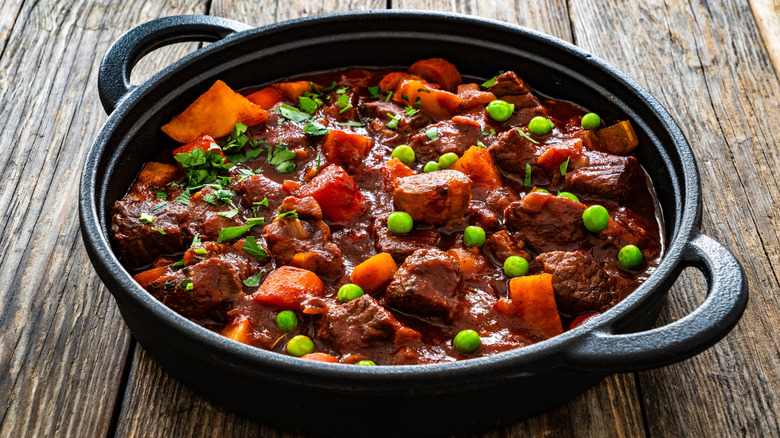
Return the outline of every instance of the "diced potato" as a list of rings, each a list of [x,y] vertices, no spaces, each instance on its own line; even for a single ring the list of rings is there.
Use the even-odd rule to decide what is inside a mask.
[[[315,177],[299,190],[299,197],[311,196],[316,199],[323,211],[325,218],[335,223],[346,224],[362,215],[364,208],[364,198],[351,176],[339,166],[331,165],[323,170]]]
[[[617,155],[629,155],[638,145],[638,139],[630,121],[621,121],[615,125],[597,130],[594,137],[595,149],[600,151]]]
[[[462,81],[462,77],[457,69],[454,65],[443,59],[439,58],[430,58],[432,59],[421,60],[414,63],[408,70],[409,73],[417,75],[430,82],[438,84],[445,90],[453,92]]]
[[[136,187],[148,190],[151,186],[162,187],[178,178],[179,170],[177,166],[169,164],[156,162],[148,162],[141,171],[133,187],[134,191]]]
[[[252,299],[258,303],[275,306],[289,310],[298,309],[305,300],[311,297],[323,297],[325,292],[325,286],[318,276],[311,271],[289,266],[282,266],[269,274],[256,292],[252,295]]]
[[[464,278],[474,277],[475,275],[488,268],[487,260],[478,248],[452,248],[446,253],[457,259],[461,267]]]
[[[502,186],[502,177],[491,156],[487,149],[475,146],[471,146],[450,168],[450,169],[462,172],[469,176],[473,183],[479,185],[483,185],[492,188],[496,188]]]
[[[132,277],[142,288],[146,289],[147,286],[170,271],[168,265],[163,267],[153,268],[142,272]]]
[[[351,282],[361,287],[365,293],[372,294],[379,291],[389,284],[398,268],[392,256],[387,253],[379,253],[366,260],[355,267],[350,276]]]
[[[199,97],[186,109],[167,124],[162,127],[163,131],[175,140],[185,144],[191,142],[204,134],[217,138],[225,136],[232,132],[236,123],[240,122],[250,126],[258,124],[266,120],[268,115],[263,109],[257,106],[240,94],[234,91],[222,81],[218,80],[210,89]]]
[[[286,100],[294,102],[297,102],[299,97],[300,97],[306,92],[314,92],[310,81],[297,81],[295,82],[285,82],[274,84],[271,86],[277,89]]]
[[[415,80],[407,80],[402,81],[396,89],[393,100],[400,103],[417,107],[417,102],[419,97],[419,108],[427,114],[440,119],[449,119],[452,115],[460,106],[462,99],[453,93],[436,89],[426,83]]]
[[[537,275],[512,278],[509,283],[510,301],[501,300],[496,303],[496,308],[503,313],[515,315],[544,335],[549,338],[562,333],[563,329],[555,298],[552,282],[552,275],[546,273]]]

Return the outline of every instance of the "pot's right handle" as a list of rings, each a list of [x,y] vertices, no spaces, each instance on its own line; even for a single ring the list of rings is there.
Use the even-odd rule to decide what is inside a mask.
[[[201,15],[183,15],[159,18],[142,24],[125,33],[110,47],[101,64],[98,79],[99,96],[106,111],[109,115],[130,92],[136,87],[130,83],[130,71],[143,56],[156,49],[174,43],[192,41],[214,42],[234,33],[249,29],[251,26],[224,18]]]
[[[713,345],[725,336],[739,320],[747,304],[748,299],[747,282],[744,272],[735,257],[725,248],[714,240],[704,235],[699,235],[691,241],[683,256],[683,267],[695,267],[703,272],[708,282],[707,297],[698,308],[681,319],[667,325],[643,332],[624,334],[614,334],[602,329],[596,329],[579,344],[567,352],[567,365],[572,368],[593,371],[622,372],[643,370],[668,365],[693,356]]]

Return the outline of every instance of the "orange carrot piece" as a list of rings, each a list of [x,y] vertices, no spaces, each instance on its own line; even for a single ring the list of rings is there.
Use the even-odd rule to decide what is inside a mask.
[[[399,178],[413,175],[414,173],[409,167],[396,158],[393,158],[387,162],[384,169],[391,184],[396,181],[395,180]]]
[[[306,253],[299,253],[294,255],[290,260],[289,265],[303,269],[314,271],[316,268],[316,258],[318,254],[317,252],[308,252]]]
[[[298,197],[312,196],[317,200],[323,212],[325,218],[335,223],[344,224],[356,219],[363,214],[365,200],[359,188],[352,177],[341,167],[334,165],[329,165],[298,191]]]
[[[163,131],[175,140],[184,143],[192,142],[202,135],[206,134],[216,138],[226,136],[232,132],[236,123],[240,122],[250,126],[258,124],[266,120],[268,115],[263,109],[257,106],[240,94],[234,91],[222,81],[218,80],[209,90],[200,96],[186,109],[167,124],[162,127]]]
[[[496,99],[496,96],[492,93],[481,90],[478,84],[473,83],[471,84],[462,84],[457,87],[457,95],[463,99],[461,107],[463,109],[468,109],[487,104]]]
[[[248,344],[250,343],[250,334],[252,330],[252,325],[248,317],[244,316],[230,322],[229,324],[224,327],[220,333],[221,335],[241,343]]]
[[[252,299],[259,303],[292,310],[300,307],[302,302],[311,297],[323,297],[325,292],[325,286],[318,276],[311,271],[289,266],[283,266],[271,272],[253,295]]]
[[[268,110],[274,107],[275,105],[283,100],[281,92],[276,88],[272,86],[269,86],[246,96],[247,99],[264,110]]]
[[[617,155],[629,155],[638,145],[639,141],[630,121],[622,121],[614,125],[597,130],[595,134],[597,146],[596,149],[605,152]]]
[[[407,79],[402,81],[397,87],[394,95],[393,100],[400,103],[417,107],[419,97],[419,108],[427,114],[440,119],[449,119],[454,112],[458,109],[463,99],[452,93],[436,89],[432,87],[428,84],[420,81]]]
[[[341,165],[356,165],[367,156],[373,145],[373,140],[360,134],[339,130],[330,130],[324,140],[322,147],[322,151],[329,163]]]
[[[301,355],[301,359],[312,360],[312,361],[332,363],[339,363],[339,360],[335,357],[329,354],[320,352],[316,352],[314,353],[309,353],[302,356]]]
[[[390,90],[395,90],[396,88],[403,80],[408,79],[423,81],[421,77],[407,73],[401,72],[392,72],[385,75],[379,84],[380,90],[383,92]]]
[[[497,310],[516,315],[530,325],[549,338],[562,333],[563,329],[555,298],[552,282],[552,275],[544,273],[543,274],[513,278],[509,284],[511,304],[500,306]]]
[[[451,92],[455,91],[457,86],[462,83],[462,79],[461,75],[455,66],[444,59],[438,58],[430,58],[432,59],[421,60],[414,63],[408,70],[409,73],[420,76],[426,80],[440,85],[443,89]]]
[[[568,158],[570,161],[569,166],[579,163],[582,159],[582,139],[574,139],[576,140],[561,143],[550,147],[537,159],[537,164],[542,167],[550,173],[554,173],[560,171],[560,167]]]
[[[461,267],[464,278],[472,277],[476,274],[487,268],[487,261],[483,255],[480,252],[478,248],[471,248],[477,250],[472,252],[472,250],[465,248],[452,248],[446,253],[457,259]]]
[[[167,184],[177,179],[179,175],[179,166],[156,162],[148,162],[141,171],[133,187],[132,191],[142,193],[150,193],[149,188],[153,186],[159,187],[163,187]]]
[[[379,291],[389,284],[398,268],[398,267],[391,254],[385,253],[379,253],[366,260],[355,267],[350,276],[351,282],[361,287],[365,293],[372,294]]]
[[[180,153],[190,153],[196,149],[200,149],[205,152],[210,151],[215,152],[223,157],[227,158],[226,157],[223,151],[219,148],[211,148],[211,144],[216,144],[214,139],[208,135],[202,135],[195,140],[177,148],[172,151],[172,155],[175,156]]]
[[[145,289],[148,285],[170,271],[168,265],[163,267],[153,268],[142,272],[132,277],[141,287]]]
[[[299,97],[303,95],[306,92],[314,92],[310,81],[297,81],[295,82],[284,82],[271,85],[277,89],[286,100],[298,103],[297,102]]]
[[[492,188],[502,186],[502,177],[491,156],[487,149],[475,146],[471,146],[450,168],[467,174],[474,184],[487,186]]]

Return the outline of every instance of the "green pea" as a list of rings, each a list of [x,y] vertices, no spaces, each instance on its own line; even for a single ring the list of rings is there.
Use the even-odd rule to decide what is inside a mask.
[[[506,259],[504,263],[503,270],[506,275],[511,278],[523,276],[527,274],[529,270],[529,266],[527,261],[525,258],[518,256],[511,256]]]
[[[592,205],[585,209],[582,216],[584,226],[590,231],[596,233],[603,231],[607,227],[610,218],[607,209],[600,205]]]
[[[477,332],[473,330],[467,329],[459,332],[453,339],[453,345],[457,351],[466,354],[475,352],[481,346],[481,340]]]
[[[374,366],[376,365],[374,361],[370,360],[362,360],[358,362],[357,361],[356,365],[365,366]]]
[[[410,146],[406,145],[399,145],[392,151],[391,157],[399,159],[403,163],[407,165],[411,165],[415,160],[415,152]]]
[[[361,287],[355,284],[348,283],[350,284],[345,284],[340,287],[337,293],[337,297],[338,301],[342,303],[346,303],[358,298],[364,295],[364,292]]]
[[[404,234],[408,233],[412,230],[413,226],[413,220],[409,214],[401,211],[397,211],[390,214],[388,218],[387,223],[388,228],[392,233],[397,234]]]
[[[298,324],[298,319],[296,315],[293,311],[289,310],[283,310],[277,314],[276,323],[280,330],[287,332],[292,330],[296,328]]]
[[[300,357],[313,352],[314,346],[313,341],[308,337],[304,335],[297,335],[287,342],[286,349],[289,354],[293,356]]]
[[[453,165],[459,158],[456,153],[450,152],[451,153],[446,153],[440,156],[438,160],[438,164],[440,169],[445,169]]]
[[[478,226],[469,226],[464,230],[463,239],[465,245],[471,247],[481,247],[485,244],[486,238],[484,229]]]
[[[537,187],[537,188],[532,189],[531,192],[546,193],[551,193],[546,189]]]
[[[503,122],[509,119],[512,115],[514,111],[515,105],[502,100],[492,100],[487,106],[487,112],[490,117],[494,120],[498,122]]]
[[[560,191],[557,196],[569,199],[573,201],[579,202],[579,198],[575,195],[569,192]]]
[[[549,134],[554,126],[552,121],[544,117],[540,116],[535,116],[529,123],[528,127],[528,131],[532,134],[538,136],[543,136]]]
[[[635,269],[641,266],[643,261],[643,256],[640,249],[634,245],[626,245],[619,251],[618,256],[618,260],[621,266],[626,269]]]
[[[585,129],[590,130],[594,130],[599,128],[601,124],[601,120],[599,116],[595,113],[590,112],[584,115],[581,121],[581,126]]]
[[[424,173],[428,173],[440,170],[440,167],[438,163],[434,161],[430,161],[424,165],[423,171]]]

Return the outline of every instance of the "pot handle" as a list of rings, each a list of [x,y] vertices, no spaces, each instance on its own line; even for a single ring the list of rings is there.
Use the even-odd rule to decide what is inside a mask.
[[[98,85],[99,96],[106,112],[110,114],[136,87],[130,83],[130,74],[132,69],[143,56],[158,48],[175,43],[190,41],[200,41],[215,42],[231,34],[252,28],[246,24],[224,18],[204,15],[182,15],[159,18],[139,25],[122,35],[109,49],[103,59],[99,70]]]
[[[744,272],[735,257],[719,243],[705,235],[699,235],[691,241],[683,252],[683,267],[694,267],[704,272],[708,285],[707,296],[698,308],[683,318],[664,326],[638,333],[616,334],[610,332],[611,327],[596,328],[581,343],[567,352],[566,367],[589,371],[626,372],[644,370],[668,365],[693,356],[712,346],[726,335],[737,323],[747,305],[748,297],[747,282]]]

